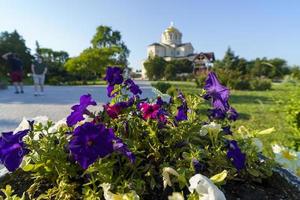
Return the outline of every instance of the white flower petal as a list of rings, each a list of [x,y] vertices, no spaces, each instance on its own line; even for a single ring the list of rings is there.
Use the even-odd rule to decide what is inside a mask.
[[[42,125],[46,125],[49,120],[50,119],[46,116],[38,116],[31,119],[34,120],[34,124],[37,124],[41,123]]]
[[[262,153],[263,148],[263,144],[261,140],[258,138],[252,138],[252,143],[256,146],[260,153],[261,151]]]
[[[27,130],[25,129],[30,129],[30,125],[26,118],[24,116],[21,122],[18,127],[14,130],[14,134],[20,131]]]
[[[173,192],[171,196],[168,196],[168,200],[184,200],[184,198],[181,193],[177,192]]]
[[[217,188],[211,181],[210,179],[200,174],[197,174],[192,177],[189,180],[190,185],[189,190],[192,194],[195,190],[198,193],[199,197],[199,199],[204,200],[226,200],[226,199],[222,191]]]
[[[175,176],[179,176],[179,173],[178,175],[177,171],[170,167],[167,167],[163,168],[162,177],[163,175],[163,185],[165,189],[167,185],[171,187],[172,185],[170,178],[170,175],[168,174],[171,174]]]
[[[64,119],[62,119],[57,122],[51,127],[50,127],[48,131],[50,132],[48,133],[54,133],[58,131],[61,127],[66,126],[67,126],[66,119],[65,117]]]

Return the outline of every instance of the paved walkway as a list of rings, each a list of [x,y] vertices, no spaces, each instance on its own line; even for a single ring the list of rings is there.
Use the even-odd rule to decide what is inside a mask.
[[[25,86],[24,91],[25,89],[25,94],[14,94],[13,87],[9,87],[8,90],[0,90],[0,132],[14,130],[18,125],[21,121],[23,117],[30,118],[46,115],[51,119],[55,121],[59,120],[67,116],[71,112],[70,107],[75,104],[79,102],[79,99],[82,94],[90,93],[95,100],[100,104],[106,103],[110,100],[106,95],[106,86],[46,86],[45,91],[45,96],[39,96],[35,97],[33,94],[33,86]],[[142,97],[153,97],[154,94],[150,85],[149,82],[142,81],[138,81],[137,84],[139,84],[143,92]],[[98,109],[102,108],[102,106],[97,106]]]

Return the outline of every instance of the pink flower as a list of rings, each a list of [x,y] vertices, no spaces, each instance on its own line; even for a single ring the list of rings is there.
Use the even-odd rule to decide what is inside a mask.
[[[154,104],[142,103],[140,107],[141,110],[143,114],[143,118],[146,119],[157,119],[160,108],[160,105],[156,104]]]

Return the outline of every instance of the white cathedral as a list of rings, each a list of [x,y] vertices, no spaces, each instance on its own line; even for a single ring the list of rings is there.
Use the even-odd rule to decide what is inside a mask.
[[[167,61],[181,57],[188,57],[188,56],[193,54],[194,53],[194,49],[191,43],[182,43],[182,34],[179,30],[174,27],[172,23],[171,22],[171,26],[166,29],[162,34],[160,43],[154,43],[148,46],[147,53],[148,57],[155,56],[164,57]]]
[[[211,53],[204,53],[196,54],[194,53],[194,49],[191,43],[190,42],[186,43],[182,43],[182,34],[178,29],[174,27],[173,23],[171,23],[171,25],[162,33],[161,37],[161,41],[158,43],[153,43],[148,46],[147,51],[147,58],[157,56],[162,57],[167,61],[178,59],[187,59],[191,61],[193,61],[197,58],[204,55],[208,55],[210,58],[208,58],[209,62],[215,59],[214,58],[213,52],[211,56],[210,55]],[[146,71],[143,64],[142,65],[142,78],[147,80]]]

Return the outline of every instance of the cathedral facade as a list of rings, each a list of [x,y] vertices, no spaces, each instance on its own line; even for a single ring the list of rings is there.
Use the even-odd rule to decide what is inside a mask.
[[[194,54],[194,49],[191,43],[182,43],[182,33],[176,28],[171,24],[171,26],[166,29],[162,34],[161,37],[161,41],[158,43],[154,43],[149,45],[147,49],[147,55],[148,57],[157,56],[165,58],[165,60],[169,61],[169,60],[181,58],[187,58],[192,55]]]
[[[194,62],[194,71],[197,75],[201,68],[205,68],[209,65],[214,61],[214,55],[211,51],[210,53],[194,53],[194,47],[190,42],[186,43],[182,43],[182,33],[172,24],[162,33],[160,42],[153,43],[147,46],[147,58],[152,57],[159,56],[157,57],[162,57],[167,61],[179,59],[187,59]],[[146,72],[143,62],[142,65],[142,78],[147,80]],[[209,54],[211,56],[208,58],[205,56]],[[200,55],[201,54],[201,58]]]

